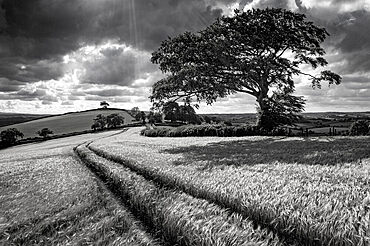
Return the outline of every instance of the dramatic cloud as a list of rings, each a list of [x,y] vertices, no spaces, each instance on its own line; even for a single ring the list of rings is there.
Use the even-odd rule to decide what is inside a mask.
[[[81,79],[81,83],[100,84],[109,84],[125,86],[130,86],[134,83],[136,79],[144,79],[157,70],[157,67],[150,62],[150,53],[137,51],[130,48],[116,47],[109,47],[101,50],[94,60],[87,60],[82,64],[86,71],[84,75]]]
[[[244,9],[273,7],[289,9],[304,14],[318,25],[325,27],[331,35],[324,44],[330,66],[328,68],[343,76],[343,85],[313,91],[308,81],[303,78],[297,78],[297,94],[307,96],[307,110],[353,109],[362,110],[370,107],[368,98],[370,86],[370,34],[367,30],[370,25],[370,2],[366,0],[172,0],[79,0],[72,1],[55,0],[0,0],[0,109],[16,111],[34,110],[39,111],[48,110],[52,112],[91,108],[94,101],[107,100],[123,107],[139,106],[147,109],[151,106],[148,98],[152,84],[165,76],[150,61],[151,53],[158,48],[163,39],[188,31],[195,32],[205,27],[222,15],[232,15],[234,9]],[[212,108],[202,106],[204,110],[227,112],[252,112],[255,107],[253,99],[241,94],[236,94],[219,102]]]

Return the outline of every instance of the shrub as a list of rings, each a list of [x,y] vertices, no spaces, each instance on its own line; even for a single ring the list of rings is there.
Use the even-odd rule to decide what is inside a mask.
[[[370,129],[369,122],[365,120],[359,120],[352,123],[352,125],[350,127],[350,135],[367,135],[370,131]]]

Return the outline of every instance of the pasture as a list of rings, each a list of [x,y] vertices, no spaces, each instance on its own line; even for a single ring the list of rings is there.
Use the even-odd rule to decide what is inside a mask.
[[[0,132],[8,128],[16,128],[24,134],[24,138],[29,138],[38,136],[36,132],[43,128],[47,128],[51,129],[54,133],[56,135],[75,132],[79,132],[87,130],[91,130],[91,125],[93,124],[93,120],[99,113],[106,116],[110,114],[117,113],[124,117],[124,124],[130,124],[134,120],[132,116],[128,114],[126,110],[114,109],[98,109],[96,110],[84,111],[52,116],[43,118],[21,123],[0,127]]]
[[[160,245],[370,245],[370,137],[314,137],[310,138],[292,137],[227,137],[150,138],[139,135],[140,127],[121,131],[84,135],[15,147],[0,151],[1,178],[0,243],[19,244],[28,242],[39,244]],[[22,157],[15,153],[23,153]]]

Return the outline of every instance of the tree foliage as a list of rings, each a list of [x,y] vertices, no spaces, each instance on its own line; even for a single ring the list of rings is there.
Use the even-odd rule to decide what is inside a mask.
[[[104,109],[108,109],[107,108],[109,105],[109,103],[105,101],[101,101],[103,102],[100,102],[100,106]]]
[[[142,121],[143,125],[144,123],[145,125],[146,115],[144,111],[139,111],[141,110],[137,107],[133,107],[130,111],[130,114],[134,117],[136,121]]]
[[[36,132],[38,135],[44,138],[49,137],[47,136],[53,134],[53,131],[48,128],[44,128]]]
[[[110,128],[115,128],[123,124],[124,124],[124,117],[116,113],[108,115],[106,119],[107,119],[107,126]]]
[[[103,114],[98,114],[93,120],[94,122],[92,126],[93,129],[99,129],[103,130],[106,126],[107,122],[107,120],[106,116],[102,115]]]
[[[351,126],[350,127],[350,134],[353,135],[366,135],[370,133],[370,123],[368,121],[364,120],[359,120],[354,122],[353,122]]]
[[[201,122],[200,118],[196,113],[193,107],[188,104],[182,105],[177,104],[179,103],[172,101],[170,101],[163,104],[162,110],[165,116],[164,120],[169,120],[172,122],[180,121],[189,123],[198,124]]]
[[[163,122],[162,121],[162,114],[159,112],[150,111],[147,116],[148,120],[150,124],[159,123]]]
[[[15,144],[18,138],[23,138],[24,136],[24,134],[17,129],[15,128],[10,128],[1,132],[0,134],[2,145],[8,146],[11,145]]]
[[[325,29],[318,27],[305,19],[305,15],[281,9],[267,9],[255,9],[244,12],[235,11],[235,15],[231,17],[223,16],[205,29],[197,33],[186,32],[176,37],[163,41],[159,49],[152,54],[152,62],[159,65],[160,69],[169,76],[153,84],[151,99],[155,106],[160,107],[168,100],[175,100],[183,99],[187,102],[196,101],[196,103],[204,101],[208,104],[214,103],[217,99],[222,98],[234,93],[245,93],[255,97],[258,104],[259,112],[258,125],[262,128],[270,128],[271,121],[281,124],[292,123],[304,105],[304,99],[292,95],[295,89],[293,76],[304,75],[310,79],[314,88],[320,88],[322,81],[327,81],[331,84],[339,84],[341,80],[340,76],[326,69],[315,76],[301,71],[300,66],[306,64],[314,68],[326,66],[327,62],[323,56],[326,52],[320,45],[328,35]],[[295,104],[291,110],[288,102]],[[274,111],[277,107],[280,111],[278,115]]]

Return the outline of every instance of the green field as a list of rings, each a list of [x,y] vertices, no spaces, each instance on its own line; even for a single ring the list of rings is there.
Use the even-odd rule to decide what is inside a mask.
[[[24,138],[29,138],[38,136],[36,132],[44,128],[49,128],[57,135],[68,133],[85,131],[86,130],[90,130],[93,123],[93,119],[99,114],[107,115],[117,113],[123,116],[125,124],[129,124],[133,122],[134,118],[125,110],[115,109],[99,109],[95,110],[92,110],[65,114],[52,116],[43,118],[21,123],[0,127],[0,132],[8,128],[16,128],[24,134]]]
[[[0,244],[21,244],[27,242],[34,244],[65,244],[136,245],[370,245],[370,137],[314,137],[310,138],[292,137],[228,137],[150,138],[138,135],[142,128],[131,128],[124,132],[90,134],[15,147],[0,151],[0,176],[2,192],[0,199]],[[21,158],[18,152],[24,153]],[[73,155],[72,147],[76,147]]]

